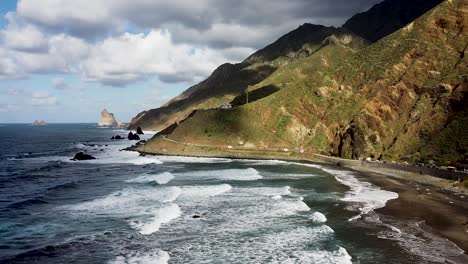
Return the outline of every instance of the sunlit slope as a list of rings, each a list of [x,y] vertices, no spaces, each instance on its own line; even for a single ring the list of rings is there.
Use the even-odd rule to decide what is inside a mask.
[[[467,0],[454,0],[445,2],[395,33],[368,47],[356,52],[345,44],[350,36],[337,34],[330,39],[330,43],[315,54],[282,67],[260,83],[249,88],[252,94],[255,90],[273,86],[281,88],[269,96],[231,110],[218,110],[200,111],[179,125],[168,137],[180,141],[224,146],[231,145],[247,148],[266,149],[280,148],[302,149],[351,158],[361,158],[373,155],[387,159],[405,159],[415,161],[434,160],[441,163],[467,163],[468,136],[467,109],[467,63],[465,55],[467,43]],[[157,148],[157,144],[149,143],[151,147]]]

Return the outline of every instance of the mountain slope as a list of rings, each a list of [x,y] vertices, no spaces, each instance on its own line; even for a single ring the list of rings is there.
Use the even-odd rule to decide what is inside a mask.
[[[352,36],[351,40],[340,43],[354,50],[359,49],[393,32],[442,1],[443,0],[416,0],[412,1],[392,0],[387,0],[366,12],[353,17],[341,28],[326,27],[317,25],[305,24],[285,35],[270,45],[254,53],[243,62],[238,64],[224,64],[214,71],[212,75],[202,82],[193,86],[180,95],[161,107],[140,113],[130,122],[129,129],[135,129],[139,126],[145,129],[161,130],[184,119],[195,109],[207,109],[217,107],[224,103],[230,102],[245,92],[247,88],[265,79],[277,70],[288,64],[321,51],[323,47],[335,42],[331,36]],[[383,10],[393,10],[382,19]]]
[[[266,78],[279,67],[297,59],[309,55],[319,48],[323,40],[328,36],[333,33],[336,29],[332,27],[326,27],[309,24],[305,24],[284,36],[269,46],[256,52],[243,62],[238,64],[231,64],[227,63],[220,66],[205,80],[198,84],[193,86],[166,104],[159,108],[143,112],[139,114],[130,122],[129,129],[134,129],[139,126],[146,129],[160,130],[187,117],[194,109],[203,109],[217,107],[224,103],[230,102],[236,96],[242,93],[248,86],[253,85]]]
[[[330,154],[348,158],[361,158],[370,156],[415,161],[434,160],[441,164],[468,164],[468,138],[467,60],[465,56],[467,44],[468,9],[464,0],[447,0],[414,22],[407,25],[402,29],[374,44],[355,53],[350,51],[341,41],[335,41],[323,48],[321,52],[282,67],[259,84],[257,89],[262,89],[263,85],[281,87],[276,93],[251,103],[229,110],[215,110],[199,111],[178,126],[168,137],[172,140],[221,146],[232,145],[247,149],[272,149],[285,148]],[[162,137],[156,137],[145,146],[146,151],[159,149],[164,143]]]

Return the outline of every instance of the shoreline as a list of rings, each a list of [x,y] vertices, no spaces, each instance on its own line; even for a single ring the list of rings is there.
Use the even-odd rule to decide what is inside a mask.
[[[370,183],[384,190],[398,193],[398,198],[387,202],[385,207],[375,210],[380,215],[392,217],[403,221],[420,220],[424,222],[421,229],[438,237],[444,238],[456,245],[464,253],[459,256],[454,256],[453,260],[462,263],[468,260],[468,194],[466,189],[453,187],[450,180],[441,179],[433,176],[383,168],[359,166],[360,161],[355,161],[319,155],[301,155],[301,157],[293,156],[287,153],[280,152],[274,153],[261,153],[254,151],[220,150],[219,148],[212,148],[196,146],[186,146],[182,149],[170,151],[163,147],[161,152],[148,151],[146,145],[129,148],[129,150],[138,152],[143,155],[192,157],[207,158],[221,158],[243,160],[247,159],[264,160],[277,160],[310,164],[319,164],[336,167],[338,162],[341,168],[353,171]]]

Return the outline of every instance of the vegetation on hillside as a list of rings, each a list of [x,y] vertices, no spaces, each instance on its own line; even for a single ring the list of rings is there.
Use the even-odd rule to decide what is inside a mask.
[[[466,56],[468,15],[464,0],[453,0],[445,2],[395,33],[366,48],[358,48],[352,44],[363,40],[352,33],[340,32],[328,36],[312,54],[281,67],[256,84],[248,86],[248,91],[253,93],[264,87],[278,87],[277,92],[230,110],[212,110],[200,111],[180,124],[168,137],[179,141],[222,146],[233,145],[249,149],[261,149],[288,148],[292,150],[302,149],[349,158],[379,157],[389,160],[395,159],[422,162],[433,160],[440,164],[468,164],[467,111],[467,65]]]

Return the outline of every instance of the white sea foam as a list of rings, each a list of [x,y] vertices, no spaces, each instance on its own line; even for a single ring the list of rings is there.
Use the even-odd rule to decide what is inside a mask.
[[[196,186],[187,186],[181,187],[182,192],[181,197],[182,198],[191,198],[189,199],[200,197],[200,198],[207,197],[211,197],[216,196],[229,191],[232,189],[232,186],[228,184],[221,184],[219,185],[208,185],[202,186],[204,185]]]
[[[118,256],[113,260],[108,263],[112,264],[167,264],[170,258],[169,254],[165,251],[161,250],[155,250],[157,251],[147,253],[133,252]]]
[[[130,226],[138,230],[142,235],[148,235],[157,232],[160,228],[162,224],[165,224],[177,218],[181,215],[181,211],[178,205],[174,204],[170,204],[163,207],[154,209],[150,213],[150,217],[144,217],[140,219],[130,221]]]
[[[108,151],[95,153],[89,153],[96,156],[96,160],[85,161],[83,162],[96,163],[107,164],[111,163],[132,164],[136,165],[155,164],[163,164],[156,156],[140,156],[139,153],[130,151],[120,151],[121,146],[116,145],[109,147]],[[82,162],[84,161],[79,161]]]
[[[67,209],[84,212],[94,212],[114,214],[124,214],[133,215],[145,210],[146,206],[159,203],[173,202],[180,194],[182,190],[178,187],[165,187],[163,188],[128,188],[120,191],[114,192],[102,198],[97,199],[79,204],[64,206]],[[154,205],[149,207],[150,211],[154,206]]]
[[[460,248],[454,243],[446,239],[430,233],[419,226],[424,222],[412,221],[402,221],[384,217],[384,222],[389,222],[392,224],[382,224],[390,229],[388,230],[380,231],[378,237],[382,239],[387,239],[396,241],[404,248],[412,254],[420,257],[431,263],[468,263],[468,258]]]
[[[257,170],[256,170],[252,168],[249,168],[244,170],[234,169],[222,170],[213,172],[211,175],[216,177],[216,174],[219,174],[218,178],[226,180],[245,181],[253,181],[257,180],[262,179],[262,177]]]
[[[252,168],[247,169],[232,169],[216,170],[212,170],[194,171],[182,173],[180,175],[181,177],[188,178],[196,180],[203,179],[218,179],[222,180],[241,181],[255,181],[263,178],[258,171]]]
[[[199,242],[184,246],[191,249],[178,251],[173,257],[175,263],[204,263],[208,255],[221,263],[229,262],[240,263],[273,263],[277,264],[290,263],[335,263],[344,264],[350,263],[351,258],[343,247],[333,251],[325,251],[310,248],[310,243],[318,243],[328,240],[333,237],[334,231],[325,225],[310,228],[306,227],[298,227],[269,233],[264,233],[260,235],[252,237],[232,237],[225,233],[221,233],[217,236],[213,236],[208,239],[202,239]]]
[[[242,160],[236,160],[240,162],[249,164],[254,165],[274,165],[287,164],[290,162],[278,160],[258,160],[248,159],[244,159]]]
[[[303,263],[326,264],[331,264],[329,263],[338,264],[352,264],[352,257],[348,253],[345,248],[339,246],[338,250],[332,251],[321,251],[309,252],[305,251],[295,254],[295,258],[289,259],[282,262],[286,264],[291,263]]]
[[[163,164],[156,156],[140,156],[139,153],[130,151],[119,151],[127,145],[110,145],[107,147],[104,146],[98,147],[83,146],[85,147],[79,147],[84,150],[89,150],[85,153],[92,155],[97,159],[93,160],[72,161],[73,155],[69,156],[48,156],[44,157],[28,158],[28,160],[47,161],[58,161],[76,163],[105,164],[131,164],[135,165],[158,164]],[[79,146],[83,144],[78,144],[75,146]],[[97,149],[96,152],[92,150]],[[101,148],[104,151],[100,151]]]
[[[315,223],[324,223],[328,220],[327,219],[325,215],[319,212],[314,212],[310,217],[311,220]]]
[[[398,193],[383,190],[367,182],[361,181],[354,177],[353,173],[348,171],[330,169],[326,168],[321,168],[325,171],[335,176],[336,180],[345,185],[349,186],[351,190],[350,190],[342,200],[353,204],[347,208],[352,210],[356,210],[360,212],[360,214],[348,220],[352,221],[359,218],[363,215],[371,212],[376,209],[383,208],[389,200],[398,199]]]
[[[264,196],[271,196],[271,197],[287,195],[291,194],[290,187],[291,186],[286,186],[282,187],[257,187],[243,188],[242,191],[243,192]]]
[[[156,182],[159,184],[166,184],[172,180],[173,178],[174,180],[174,176],[172,173],[168,172],[162,172],[164,173],[156,174],[144,174],[136,178],[127,180],[126,182],[133,183],[145,183]]]
[[[322,169],[323,167],[323,166],[316,164],[303,163],[293,162],[288,162],[288,164],[293,165],[295,165],[307,167],[319,169]]]
[[[79,204],[60,207],[59,209],[69,210],[77,214],[86,214],[92,216],[103,215],[103,214],[126,219],[132,227],[140,231],[141,234],[150,234],[159,230],[160,226],[180,216],[181,212],[179,207],[175,204],[171,203],[180,195],[181,191],[180,187],[160,187],[156,188],[129,188],[109,194],[108,196]]]
[[[295,214],[298,212],[306,212],[310,211],[310,209],[303,201],[299,199],[300,200],[281,200],[273,206],[273,207],[278,211],[274,213],[278,215],[285,216]]]

